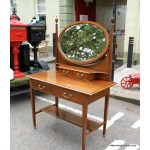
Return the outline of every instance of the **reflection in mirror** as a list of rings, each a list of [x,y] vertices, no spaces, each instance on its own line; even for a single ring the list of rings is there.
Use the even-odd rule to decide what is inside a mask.
[[[86,23],[82,23],[84,24],[78,24],[74,25],[69,28],[61,35],[60,40],[60,44],[61,50],[66,57],[74,61],[78,62],[82,62],[91,60],[95,58],[100,55],[101,51],[102,52],[106,45],[106,41],[104,32],[101,29],[94,25]]]

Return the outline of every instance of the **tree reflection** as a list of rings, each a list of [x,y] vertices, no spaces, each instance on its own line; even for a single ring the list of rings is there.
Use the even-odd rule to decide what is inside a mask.
[[[102,30],[96,26],[95,25],[87,24],[77,24],[79,25],[74,25],[69,28],[63,33],[61,37],[60,42],[61,49],[66,56],[72,60],[77,61],[87,61],[97,57],[103,50],[106,44],[105,36]]]

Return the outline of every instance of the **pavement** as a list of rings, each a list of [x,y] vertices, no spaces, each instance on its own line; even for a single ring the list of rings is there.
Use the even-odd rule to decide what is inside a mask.
[[[130,75],[128,74],[140,73],[140,64],[134,65],[133,64],[131,68],[127,68],[127,64],[123,64],[123,66],[121,63],[121,66],[117,64],[116,65],[114,73],[114,82],[118,83],[117,84],[111,88],[110,92],[110,96],[116,99],[128,102],[133,104],[140,105],[140,86],[138,84],[134,84],[132,88],[128,89],[125,89],[121,87],[120,82],[123,77],[126,77]],[[55,57],[42,57],[37,60],[43,60],[49,64],[53,63],[55,61]],[[53,56],[51,52],[50,56]],[[51,69],[53,68],[51,67],[50,67]]]

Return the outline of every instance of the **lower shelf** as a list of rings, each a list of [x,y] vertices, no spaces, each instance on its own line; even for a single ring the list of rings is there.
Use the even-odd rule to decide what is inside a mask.
[[[57,111],[56,106],[52,105],[54,106],[51,105],[46,107],[45,107],[40,110],[43,112],[45,112],[58,118],[66,121],[76,125],[80,127],[82,127],[82,117],[78,116],[79,115],[74,114],[62,109],[58,108],[58,109]],[[89,119],[87,119],[87,130],[88,130],[87,134],[88,134],[94,131],[104,124],[104,122],[96,122]]]

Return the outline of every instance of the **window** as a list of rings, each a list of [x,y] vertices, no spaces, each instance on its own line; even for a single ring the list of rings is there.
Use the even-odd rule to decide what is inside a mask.
[[[45,25],[46,25],[46,11],[45,0],[36,0],[36,8],[37,20],[41,23]]]

